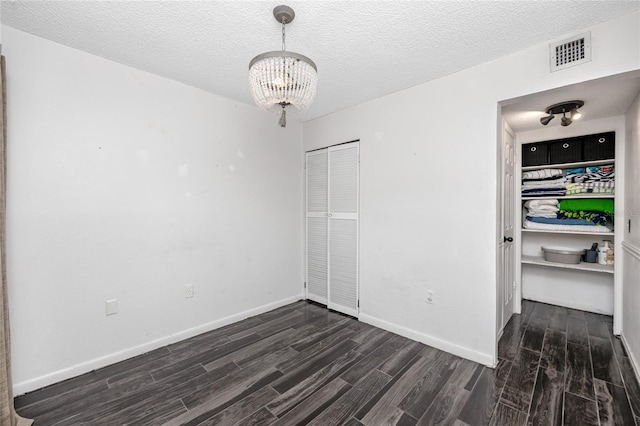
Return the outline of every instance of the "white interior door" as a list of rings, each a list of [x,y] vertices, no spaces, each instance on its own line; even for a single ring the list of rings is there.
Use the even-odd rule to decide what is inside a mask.
[[[358,203],[358,180],[359,170],[358,165],[359,147],[357,142],[329,148],[329,281],[328,307],[337,311],[356,316],[358,312]]]
[[[306,298],[326,305],[328,300],[328,186],[328,149],[307,153],[306,158],[306,256],[306,269],[307,273],[306,288]]]
[[[502,134],[502,156],[501,212],[500,227],[502,231],[502,240],[499,244],[498,283],[499,302],[498,331],[499,333],[514,313],[514,302],[513,298],[515,285],[514,264],[515,259],[514,252],[514,199],[515,143],[513,134],[505,123]]]
[[[307,153],[306,175],[307,195],[306,221],[307,225],[306,249],[307,253],[307,275],[306,298],[326,305],[331,309],[354,316],[358,315],[358,251],[359,167],[359,144],[355,142]]]

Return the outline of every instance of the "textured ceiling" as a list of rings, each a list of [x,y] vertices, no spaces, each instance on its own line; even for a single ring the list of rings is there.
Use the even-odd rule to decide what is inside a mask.
[[[589,26],[640,10],[640,1],[546,1],[288,1],[297,14],[294,22],[287,26],[287,49],[310,57],[318,64],[319,82],[317,100],[310,109],[298,115],[298,119],[307,120],[431,80],[526,48],[549,40],[571,35]],[[280,27],[271,14],[278,1],[11,1],[3,0],[1,13],[3,24],[109,59],[179,81],[241,102],[252,103],[247,82],[247,68],[250,59],[261,52],[280,49]]]

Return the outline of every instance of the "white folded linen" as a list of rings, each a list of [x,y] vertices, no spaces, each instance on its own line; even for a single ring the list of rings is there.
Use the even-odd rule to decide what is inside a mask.
[[[556,212],[546,211],[536,211],[538,210],[533,211],[529,210],[527,216],[532,217],[556,218],[557,218],[557,214]]]
[[[522,179],[541,179],[548,178],[556,176],[563,176],[563,169],[541,169],[537,170],[527,171],[522,173]]]
[[[556,205],[541,205],[543,206],[532,207],[527,210],[532,211],[540,211],[557,212],[561,209]]]
[[[556,199],[543,199],[539,200],[530,200],[525,202],[524,206],[529,209],[534,208],[538,208],[542,206],[554,206],[558,207],[559,201]]]
[[[584,232],[595,233],[613,232],[612,230],[605,226],[597,225],[565,225],[547,224],[532,222],[528,220],[523,220],[523,228],[528,229],[556,231]]]
[[[562,185],[562,186],[566,185],[566,179],[563,177],[561,177],[556,179],[540,180],[523,181],[522,183],[523,187],[528,187],[526,188],[535,187],[555,187],[558,185]]]

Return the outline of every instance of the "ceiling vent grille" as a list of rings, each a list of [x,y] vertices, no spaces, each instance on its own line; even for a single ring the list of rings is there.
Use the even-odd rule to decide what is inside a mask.
[[[590,31],[564,40],[550,44],[550,70],[553,72],[570,67],[591,61],[591,36]]]

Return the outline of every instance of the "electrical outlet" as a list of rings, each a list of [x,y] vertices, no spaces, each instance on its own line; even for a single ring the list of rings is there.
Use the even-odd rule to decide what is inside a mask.
[[[117,304],[118,300],[116,299],[111,299],[106,301],[105,302],[106,316],[117,314],[118,308]]]
[[[432,290],[427,290],[427,293],[426,302],[430,304],[434,304],[435,303],[434,296],[435,292]]]
[[[187,298],[193,298],[194,296],[194,285],[192,284],[186,284],[185,286],[184,293],[184,297]]]

